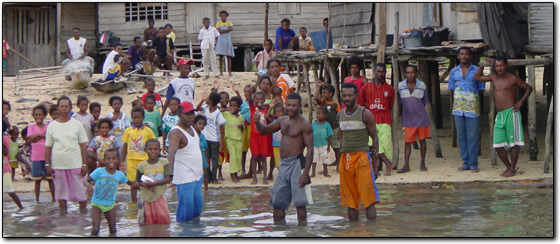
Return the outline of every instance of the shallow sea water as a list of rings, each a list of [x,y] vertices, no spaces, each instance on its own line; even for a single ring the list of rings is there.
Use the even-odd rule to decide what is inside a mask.
[[[286,213],[286,225],[274,225],[272,217],[272,207],[268,205],[271,188],[232,188],[212,189],[203,193],[204,205],[201,217],[192,221],[180,223],[174,221],[177,204],[176,195],[174,189],[168,189],[165,194],[171,211],[172,225],[161,225],[141,226],[137,224],[137,205],[130,203],[130,192],[121,190],[117,196],[117,237],[553,237],[554,204],[554,191],[552,185],[516,185],[501,183],[485,183],[483,184],[423,184],[401,185],[378,185],[380,196],[380,203],[376,205],[378,219],[371,221],[366,220],[364,208],[360,209],[360,220],[351,222],[347,220],[347,208],[340,205],[340,195],[338,186],[313,186],[312,191],[315,204],[307,206],[308,215],[307,226],[298,226],[295,207],[291,206]],[[36,203],[32,192],[19,194],[25,208],[21,211],[5,193],[3,199],[3,237],[76,237],[89,236],[91,229],[90,204],[86,211],[79,209],[77,203],[70,203],[67,212],[59,210],[56,203],[50,202],[50,193],[41,193],[41,203]],[[109,236],[106,220],[102,217],[100,236]]]

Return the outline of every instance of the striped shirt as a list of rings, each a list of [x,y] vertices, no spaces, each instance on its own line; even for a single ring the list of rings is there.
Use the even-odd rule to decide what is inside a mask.
[[[428,97],[428,93],[425,85],[421,80],[416,79],[416,86],[412,93],[410,91],[407,86],[407,80],[402,81],[398,84],[399,96],[399,103],[402,104],[402,127],[416,128],[429,126],[430,124],[427,112],[424,106],[429,103]]]
[[[372,81],[365,84],[360,91],[357,102],[360,105],[370,110],[370,111],[374,116],[376,124],[387,124],[392,125],[392,118],[391,111],[393,107],[394,93],[394,88],[390,85],[384,81],[381,85],[376,85]]]

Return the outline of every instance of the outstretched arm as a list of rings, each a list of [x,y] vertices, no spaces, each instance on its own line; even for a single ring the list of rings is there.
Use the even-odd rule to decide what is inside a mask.
[[[260,123],[260,119],[261,113],[258,111],[256,111],[253,117],[253,119],[255,122],[256,127],[259,133],[263,135],[270,134],[277,132],[280,128],[280,124],[279,122],[286,118],[285,117],[281,117],[276,121],[268,125],[264,125]]]

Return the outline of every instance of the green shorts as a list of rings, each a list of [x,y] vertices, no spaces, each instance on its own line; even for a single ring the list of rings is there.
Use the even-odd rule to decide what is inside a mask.
[[[92,201],[91,206],[94,206],[98,208],[103,212],[107,212],[113,209],[115,205],[115,204],[114,202],[111,206],[107,206],[95,203],[94,204]]]
[[[513,111],[511,107],[507,109],[499,112],[498,113],[495,119],[494,133],[493,144],[494,148],[500,148],[506,146],[512,147],[515,146],[524,146],[524,140],[522,124],[521,119],[521,115],[519,111]]]
[[[388,158],[386,159],[392,160],[392,138],[391,125],[387,124],[376,124],[377,135],[378,139],[379,149],[378,154],[384,154]],[[373,142],[371,137],[369,137],[369,141],[367,145],[372,146]]]

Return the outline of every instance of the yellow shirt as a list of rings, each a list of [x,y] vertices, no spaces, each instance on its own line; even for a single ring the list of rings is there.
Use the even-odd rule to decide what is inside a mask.
[[[167,37],[171,38],[174,44],[175,44],[175,41],[176,37],[174,32],[170,32],[167,36]]]
[[[225,21],[227,22],[218,21],[216,25],[216,27],[217,29],[223,26],[233,26],[232,22],[229,20]]]
[[[138,128],[133,125],[126,129],[122,137],[122,141],[127,144],[127,158],[130,159],[139,160],[143,161],[148,159],[148,155],[144,152],[145,142],[150,139],[157,139],[151,129],[147,126],[142,125],[142,127]]]

